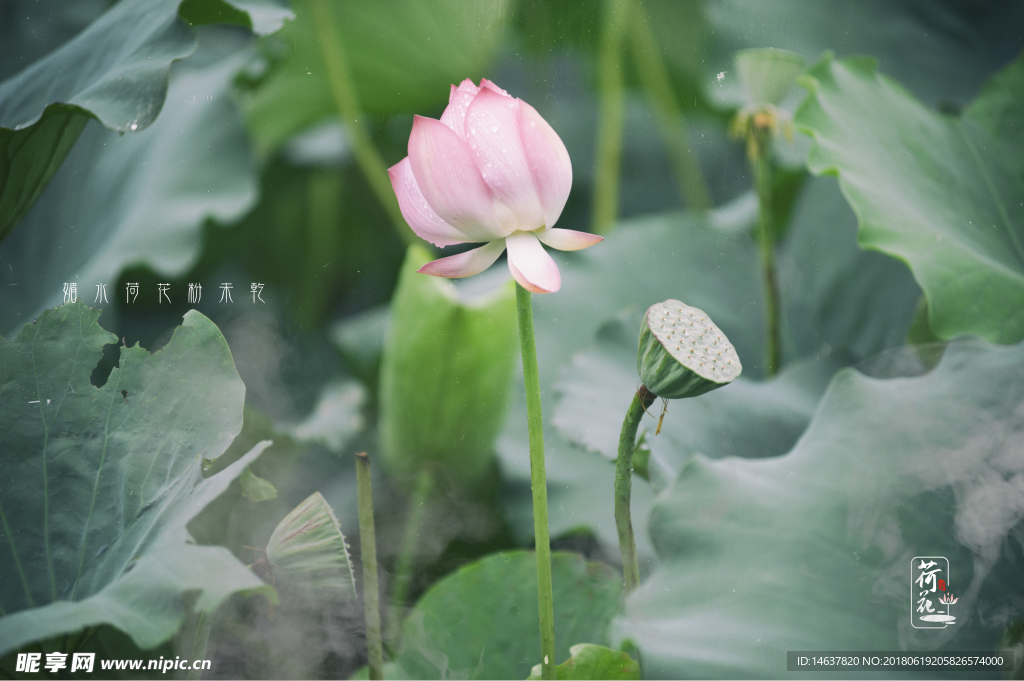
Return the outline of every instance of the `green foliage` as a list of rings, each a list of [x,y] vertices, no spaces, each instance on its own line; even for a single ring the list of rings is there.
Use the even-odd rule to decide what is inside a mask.
[[[506,6],[503,0],[438,0],[427,5],[413,0],[386,0],[363,3],[329,3],[338,37],[346,52],[351,78],[361,108],[367,115],[438,111],[447,103],[450,85],[469,77],[478,82],[502,38]],[[296,18],[277,36],[265,41],[266,53],[273,63],[268,74],[244,99],[248,124],[259,154],[266,157],[293,133],[338,112],[329,85],[311,0],[295,0]]]
[[[123,0],[99,17],[80,35],[0,84],[0,241],[22,219],[56,173],[90,118],[119,133],[140,131],[151,125],[161,112],[168,90],[168,75],[172,62],[189,57],[196,48],[195,34],[178,18],[177,3],[160,0]],[[291,13],[273,0],[238,0],[236,9],[225,0],[189,0],[184,4],[195,12],[195,23],[214,23],[225,17],[213,7],[220,6],[239,19],[263,32],[275,31]]]
[[[816,140],[807,160],[812,172],[837,174],[841,188],[860,220],[860,245],[894,255],[908,263],[928,299],[930,327],[943,339],[971,332],[994,342],[1013,343],[1024,337],[1024,254],[1024,182],[1012,153],[985,125],[995,122],[985,98],[1007,90],[988,89],[975,110],[980,118],[953,119],[928,110],[892,80],[878,74],[873,61],[865,59],[833,60],[828,56],[810,70],[806,82],[812,93],[801,107],[795,120]]]
[[[60,105],[49,105],[43,112],[35,124],[22,130],[0,129],[0,240],[7,236],[10,231],[25,215],[57,171],[90,118],[78,109]]]
[[[707,451],[701,442],[763,442],[763,456],[785,453],[802,431],[832,371],[903,342],[920,292],[903,266],[885,255],[860,251],[855,244],[855,220],[831,181],[811,178],[800,196],[788,238],[779,251],[779,275],[782,291],[784,356],[790,364],[804,358],[812,365],[793,387],[788,380],[761,388],[745,380],[763,377],[762,287],[755,244],[748,235],[749,220],[728,221],[725,210],[704,216],[676,212],[623,223],[604,243],[576,254],[553,254],[562,271],[563,285],[559,294],[535,298],[535,319],[542,392],[547,413],[553,413],[546,439],[552,537],[581,526],[590,527],[607,546],[618,545],[611,505],[603,490],[612,490],[614,467],[553,431],[564,417],[556,403],[560,369],[614,317],[626,321],[627,330],[617,361],[595,356],[595,364],[580,367],[597,381],[607,377],[617,383],[615,389],[594,388],[576,423],[588,446],[606,446],[611,459],[624,415],[636,386],[636,330],[643,309],[670,296],[706,311],[736,347],[746,379],[685,405],[671,405],[666,429],[685,413],[684,424],[697,424],[732,394],[743,394],[744,417],[752,419],[750,431],[736,428],[727,412],[709,421],[709,431],[695,430],[695,439],[678,457],[665,455],[667,483],[692,451]],[[505,475],[516,494],[510,495],[509,514],[520,537],[532,536],[524,402],[520,396],[514,403],[498,446]],[[651,553],[643,524],[653,493],[645,486],[634,486],[633,503],[638,549],[642,555]],[[680,427],[678,438],[686,442],[688,425]],[[756,428],[768,428],[769,435],[759,439]],[[784,403],[768,408],[767,403],[781,398]],[[657,448],[666,432],[651,445]],[[707,401],[708,413],[698,404]]]
[[[786,650],[881,650],[994,649],[1010,614],[996,604],[1021,597],[1016,544],[1008,538],[1024,518],[1017,481],[1024,472],[1018,444],[1024,398],[1024,346],[998,347],[976,340],[952,341],[937,368],[922,376],[879,381],[847,368],[835,377],[806,432],[788,455],[762,460],[694,458],[654,506],[649,527],[660,562],[648,581],[631,598],[616,631],[639,646],[646,674],[658,677],[775,677],[786,669]],[[937,633],[912,629],[908,621],[912,604],[908,562],[916,555],[946,555],[952,567],[949,587],[959,598],[956,629]]]
[[[660,403],[656,403],[640,425],[637,467],[658,493],[673,484],[681,469],[694,455],[762,457],[779,456],[789,451],[808,425],[833,373],[842,365],[836,356],[830,359],[805,359],[788,365],[768,382],[741,377],[727,387],[695,400],[671,402],[665,414],[660,435],[654,435],[660,415]],[[636,341],[633,324],[614,319],[599,331],[596,342],[575,354],[559,373],[555,388],[557,397],[552,412],[552,423],[562,438],[614,461],[622,421],[637,384]]]
[[[896,4],[883,0],[863,0],[835,3],[766,3],[759,0],[705,0],[705,9],[715,41],[703,56],[708,95],[722,104],[735,107],[744,105],[742,88],[735,74],[726,69],[723,81],[714,78],[740,49],[768,47],[793,51],[814,62],[826,51],[833,50],[841,56],[871,54],[879,60],[882,70],[903,83],[929,106],[965,104],[975,95],[979,82],[1004,64],[1009,50],[1019,50],[1019,45],[997,37],[996,26],[1020,24],[1020,10],[1012,4],[987,6],[984,11],[972,11],[954,2],[937,3],[931,0],[909,0]]]
[[[402,646],[394,660],[408,678],[428,679],[445,678],[523,679],[528,676],[539,655],[540,643],[538,628],[536,559],[532,552],[516,551],[496,554],[463,568],[434,585],[415,606],[404,624]],[[554,552],[552,560],[557,656],[561,660],[570,656],[572,641],[592,641],[602,645],[608,643],[608,624],[618,608],[621,594],[621,578],[604,564],[586,562],[579,555]]]
[[[333,511],[319,492],[315,492],[285,517],[276,527],[267,544],[266,553],[275,577],[280,577],[283,583],[321,599],[346,601],[356,599],[355,578],[346,540]]]
[[[264,168],[257,181],[263,192],[247,216],[227,228],[212,225],[205,230],[202,246],[203,257],[190,276],[200,279],[219,276],[216,271],[227,261],[241,267],[257,281],[265,283],[285,309],[289,323],[309,336],[325,323],[330,312],[355,296],[360,305],[385,303],[389,298],[406,248],[386,223],[386,217],[375,201],[365,201],[368,189],[356,166],[338,167],[331,165],[323,167],[295,166],[280,158]],[[373,385],[369,378],[357,372],[357,376]]]
[[[415,272],[432,258],[424,248],[414,247],[409,250],[391,306],[391,315],[381,370],[380,401],[380,427],[383,462],[393,477],[409,481],[425,466],[434,465],[456,480],[471,481],[482,476],[491,462],[494,443],[504,423],[509,404],[517,346],[517,323],[513,282],[506,278],[490,291],[470,298],[447,280]]]
[[[270,444],[264,441],[221,472],[203,479],[203,462],[219,458],[240,430],[244,390],[223,337],[214,324],[197,312],[189,312],[165,348],[152,355],[139,346],[121,347],[119,365],[100,388],[89,381],[104,345],[118,340],[97,325],[99,313],[80,303],[48,311],[11,341],[0,340],[0,374],[5,377],[0,396],[4,418],[0,425],[0,479],[18,482],[6,488],[0,507],[3,535],[0,571],[9,577],[0,582],[0,656],[28,643],[106,623],[127,632],[141,649],[169,640],[187,614],[186,597],[192,593],[196,610],[212,613],[224,599],[236,592],[261,592],[274,600],[276,596],[224,548],[194,545],[185,525],[213,500]]]
[[[255,475],[249,467],[247,466],[239,478],[239,482],[242,489],[242,496],[254,502],[259,502],[268,501],[277,498],[278,494],[274,486],[268,481]]]
[[[349,367],[366,385],[377,388],[380,363],[389,316],[388,306],[381,306],[351,316],[332,325],[329,333],[332,341],[346,361]]]
[[[734,58],[739,77],[751,104],[756,105],[779,105],[784,97],[795,84],[797,77],[804,69],[805,61],[801,55],[785,50],[766,48],[753,48],[739,51]]]
[[[560,680],[589,680],[593,679],[624,680],[637,680],[641,678],[639,665],[627,653],[592,644],[580,644],[570,647],[571,658],[556,667],[556,678]],[[541,665],[536,665],[527,680],[542,679]]]
[[[366,399],[366,391],[359,382],[349,380],[330,383],[323,390],[312,413],[300,423],[290,426],[279,426],[279,429],[286,432],[299,442],[317,442],[334,454],[340,454],[353,437],[365,429],[365,421],[361,412]]]
[[[96,283],[106,283],[111,304],[125,292],[112,290],[116,278],[124,267],[145,262],[165,277],[184,273],[198,258],[201,223],[208,218],[231,222],[247,211],[257,199],[257,181],[241,120],[227,90],[235,74],[248,57],[243,48],[247,39],[235,32],[211,27],[203,30],[198,53],[172,70],[164,114],[145,130],[120,134],[91,121],[60,171],[16,230],[0,244],[0,257],[10,263],[0,276],[5,295],[0,299],[0,318],[10,327],[35,317],[46,307],[61,303],[62,282],[78,280],[80,296],[93,303]]]
[[[240,25],[251,30],[258,35],[266,35],[278,31],[287,20],[294,19],[294,15],[289,8],[289,0],[182,0],[178,12],[181,17],[192,25],[203,25],[221,23],[230,23]]]
[[[988,79],[977,98],[973,101],[964,113],[964,118],[973,122],[997,139],[1006,161],[1024,178],[1024,171],[1024,82],[1024,53],[1020,53],[1017,58],[1000,71]]]

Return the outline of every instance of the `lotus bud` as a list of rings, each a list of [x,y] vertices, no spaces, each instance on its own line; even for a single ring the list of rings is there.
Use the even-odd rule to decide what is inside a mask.
[[[637,365],[644,387],[656,396],[667,399],[680,399],[698,396],[730,383],[740,375],[742,367],[735,349],[722,331],[714,325],[709,316],[698,308],[690,307],[679,301],[671,299],[651,306],[645,315],[641,327]]]

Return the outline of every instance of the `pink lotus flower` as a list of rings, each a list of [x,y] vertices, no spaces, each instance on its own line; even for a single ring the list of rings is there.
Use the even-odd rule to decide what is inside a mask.
[[[532,293],[549,293],[559,290],[561,283],[559,268],[540,243],[561,250],[578,250],[602,241],[603,237],[572,230],[553,228],[568,198],[572,181],[571,161],[561,139],[534,108],[483,78],[479,88],[468,79],[451,88],[450,101],[439,121],[416,115],[408,145],[408,156],[388,171],[404,218],[418,236],[440,247],[467,242],[486,242],[482,247],[428,263],[418,271],[435,276],[453,278],[472,276],[488,268],[507,247],[509,269],[517,282]]]

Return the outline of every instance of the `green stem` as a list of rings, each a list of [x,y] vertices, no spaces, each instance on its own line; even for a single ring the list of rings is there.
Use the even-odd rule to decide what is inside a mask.
[[[360,121],[360,108],[357,94],[352,82],[343,43],[336,28],[331,10],[325,0],[312,0],[317,36],[326,70],[328,85],[340,116],[346,126],[356,160],[374,193],[385,209],[399,236],[408,245],[420,242],[404,220],[388,176],[386,165],[374,145],[365,127]]]
[[[383,661],[375,537],[370,464],[366,452],[356,453],[357,489],[361,558],[363,569],[363,592],[368,658],[369,680],[383,680]]]
[[[637,70],[646,93],[652,105],[687,208],[703,211],[711,207],[710,195],[705,179],[693,153],[687,125],[674,93],[666,66],[662,57],[641,0],[634,0],[635,6],[630,22],[633,54],[636,60]]]
[[[200,614],[192,649],[192,661],[201,660],[206,658],[208,644],[212,623],[212,614],[202,610]],[[201,679],[202,675],[202,669],[189,669],[187,677],[190,681]]]
[[[407,600],[411,581],[413,564],[419,539],[422,529],[426,503],[433,486],[433,476],[428,468],[423,468],[417,478],[406,524],[404,535],[400,546],[391,593],[391,601],[393,613],[388,623],[385,640],[391,650],[396,650],[400,640],[402,619],[399,615]]]
[[[556,679],[555,641],[551,558],[548,515],[541,397],[533,322],[531,293],[516,283],[518,318],[527,406],[530,461],[536,549],[539,613],[543,679]]]
[[[599,118],[592,216],[592,230],[599,235],[611,231],[617,217],[620,167],[624,114],[624,92],[622,70],[622,49],[623,33],[627,20],[629,0],[605,0],[603,11],[604,16],[599,61]]]
[[[775,240],[772,222],[772,170],[770,158],[771,148],[767,131],[754,131],[750,133],[762,138],[756,140],[757,156],[752,162],[756,188],[759,201],[759,216],[757,234],[765,284],[766,314],[767,376],[773,376],[781,366],[780,312],[780,296],[777,281],[775,265]]]
[[[631,487],[633,468],[633,458],[637,430],[644,414],[656,398],[642,385],[634,397],[624,419],[620,435],[615,482],[615,517],[622,559],[626,594],[630,593],[639,586],[640,580],[634,533],[631,521]]]
[[[305,295],[300,311],[300,319],[310,327],[315,326],[321,316],[331,286],[329,265],[335,261],[338,218],[341,214],[341,188],[338,175],[334,171],[314,170],[307,180],[307,199],[308,211],[305,266],[303,275]]]

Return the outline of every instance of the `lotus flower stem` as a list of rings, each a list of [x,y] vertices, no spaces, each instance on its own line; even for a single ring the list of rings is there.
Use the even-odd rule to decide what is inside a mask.
[[[363,569],[363,592],[368,658],[369,680],[383,680],[383,661],[375,537],[370,464],[366,452],[356,453],[357,487],[361,558]]]
[[[392,189],[386,166],[374,145],[364,125],[360,121],[361,114],[358,97],[350,75],[345,49],[335,25],[331,11],[326,0],[313,0],[312,7],[329,88],[352,144],[353,153],[372,190],[385,209],[399,236],[407,246],[419,241],[406,223]]]
[[[656,115],[679,185],[680,191],[687,208],[702,211],[711,208],[710,194],[705,179],[692,151],[692,146],[685,120],[676,99],[666,67],[641,0],[634,0],[635,7],[630,18],[632,52],[636,61],[638,74]]]
[[[531,293],[516,283],[518,318],[526,395],[535,535],[538,587],[538,596],[543,679],[556,679],[556,670],[552,575],[548,515],[541,397],[533,322]]]
[[[599,60],[599,118],[597,144],[596,174],[594,186],[592,217],[592,231],[597,234],[605,234],[611,230],[617,217],[624,111],[624,90],[622,70],[622,46],[624,29],[628,21],[629,0],[605,0]]]
[[[655,396],[642,385],[635,395],[627,412],[621,429],[615,479],[615,517],[623,566],[626,594],[638,588],[640,580],[634,533],[631,521],[631,486],[633,467],[633,458],[637,430],[645,412],[655,400]]]
[[[769,377],[777,372],[781,364],[780,313],[780,298],[775,267],[775,244],[774,227],[772,223],[772,173],[770,147],[771,142],[767,132],[755,132],[750,133],[764,139],[757,140],[758,150],[757,156],[752,162],[755,182],[759,203],[759,216],[757,234],[765,284],[765,300],[767,360],[766,372]]]
[[[198,660],[205,659],[207,652],[212,623],[212,614],[202,610],[199,615],[195,636],[191,653],[193,660]],[[201,679],[202,675],[202,669],[190,669],[187,675],[187,679],[191,681]]]
[[[429,468],[424,467],[420,472],[417,478],[409,509],[404,535],[400,546],[395,571],[395,576],[391,592],[392,615],[387,626],[385,638],[390,650],[396,650],[400,640],[402,619],[401,612],[406,603],[411,582],[412,569],[419,538],[422,530],[424,514],[427,500],[433,487],[433,476]]]

